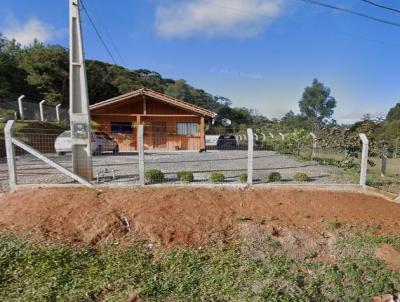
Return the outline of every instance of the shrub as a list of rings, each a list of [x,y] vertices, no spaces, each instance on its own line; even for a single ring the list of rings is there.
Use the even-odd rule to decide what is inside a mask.
[[[209,180],[213,183],[222,183],[225,179],[225,177],[223,173],[215,172],[214,172],[209,175]]]
[[[145,178],[146,182],[150,183],[154,183],[161,182],[164,180],[164,173],[161,171],[157,169],[150,169],[145,171]]]
[[[267,177],[266,176],[266,181],[269,182],[274,182],[281,181],[282,179],[282,177],[280,173],[275,171],[270,173],[269,173]]]
[[[246,173],[242,173],[239,177],[239,179],[241,183],[245,183],[247,182],[248,174]]]
[[[179,181],[190,183],[188,182],[193,182],[194,178],[194,176],[192,172],[190,171],[181,171],[177,173],[177,177]]]
[[[307,174],[302,172],[299,172],[295,174],[293,178],[295,180],[293,181],[301,182],[305,182],[309,181],[310,178],[309,177]]]

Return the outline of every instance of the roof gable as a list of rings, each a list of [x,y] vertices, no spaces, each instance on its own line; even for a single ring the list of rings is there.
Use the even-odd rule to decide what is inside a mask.
[[[125,101],[129,101],[133,97],[140,95],[144,95],[183,109],[213,118],[217,115],[216,113],[198,106],[168,96],[154,91],[146,88],[143,88],[138,90],[113,98],[95,104],[90,106],[89,109],[92,111],[98,109],[102,109],[108,106],[115,105]]]

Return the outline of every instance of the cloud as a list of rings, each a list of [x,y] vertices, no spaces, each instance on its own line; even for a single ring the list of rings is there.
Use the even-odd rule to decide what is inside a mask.
[[[65,31],[55,29],[54,26],[43,23],[42,21],[35,17],[31,17],[25,22],[20,22],[15,16],[11,14],[6,19],[6,23],[0,30],[6,37],[10,39],[14,39],[18,42],[23,46],[27,46],[32,43],[36,39],[42,42],[47,42],[60,37],[64,35]]]
[[[353,121],[351,122],[357,121],[362,119],[364,115],[368,114],[373,118],[377,118],[384,117],[387,115],[382,110],[374,109],[365,109],[367,110],[359,111],[353,111],[335,115],[335,119],[342,121]]]
[[[166,38],[197,36],[223,36],[250,37],[258,34],[275,18],[281,15],[283,8],[284,0],[185,0],[178,0],[178,2],[174,1],[167,4],[158,5],[156,12],[156,29],[159,35]]]

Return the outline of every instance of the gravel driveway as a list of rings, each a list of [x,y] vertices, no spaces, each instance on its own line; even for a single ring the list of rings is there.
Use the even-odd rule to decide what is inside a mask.
[[[237,150],[225,151],[208,151],[203,153],[193,152],[172,152],[156,153],[146,152],[145,159],[145,169],[158,168],[165,173],[166,181],[176,181],[176,172],[183,170],[193,171],[196,182],[205,182],[210,172],[223,172],[227,182],[238,182],[239,175],[247,170],[247,151]],[[304,172],[308,174],[314,183],[345,183],[349,181],[344,179],[340,170],[335,167],[321,166],[313,162],[299,162],[288,157],[272,151],[254,151],[254,176],[255,182],[260,182],[265,175],[272,171],[278,171],[282,174],[284,181],[289,181],[296,172]],[[110,172],[108,178],[101,179],[101,182],[126,183],[135,183],[138,179],[138,154],[121,154],[117,156],[105,154],[93,157],[94,176],[103,169],[115,170],[116,179],[112,181]],[[45,184],[72,183],[70,179],[44,163],[29,155],[17,156],[17,171],[19,184]],[[0,191],[8,191],[8,180],[6,159],[2,158],[0,162]],[[48,157],[67,168],[71,169],[71,155],[59,156],[48,153]]]

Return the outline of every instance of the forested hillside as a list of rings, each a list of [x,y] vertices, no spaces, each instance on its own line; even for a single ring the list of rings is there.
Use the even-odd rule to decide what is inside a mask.
[[[38,41],[27,47],[22,47],[14,41],[6,39],[0,32],[0,102],[15,102],[18,97],[23,94],[27,96],[26,100],[37,102],[44,99],[51,104],[63,103],[63,107],[68,107],[69,99],[69,56],[68,49],[58,45],[45,45]],[[144,69],[132,70],[116,65],[93,60],[87,60],[87,73],[90,102],[92,104],[144,87],[149,88],[176,98],[195,104],[222,114],[221,116],[231,119],[235,125],[264,122],[266,118],[247,108],[233,108],[229,99],[219,96],[214,96],[201,89],[193,87],[181,79],[177,80],[164,78],[157,72]]]

